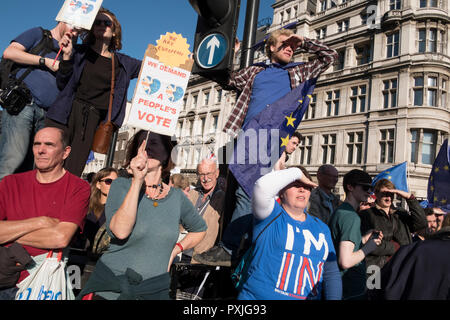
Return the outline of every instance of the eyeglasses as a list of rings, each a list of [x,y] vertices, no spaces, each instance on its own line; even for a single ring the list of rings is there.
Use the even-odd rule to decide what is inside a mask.
[[[210,172],[208,173],[197,173],[197,176],[200,178],[205,177],[210,178],[210,179],[214,177],[215,172]]]
[[[97,19],[94,21],[94,25],[97,26],[99,26],[103,24],[107,27],[111,27],[113,24],[114,23],[110,20],[105,20]]]
[[[114,180],[110,178],[106,178],[108,179],[103,179],[99,180],[99,182],[103,182],[107,185],[111,185]]]

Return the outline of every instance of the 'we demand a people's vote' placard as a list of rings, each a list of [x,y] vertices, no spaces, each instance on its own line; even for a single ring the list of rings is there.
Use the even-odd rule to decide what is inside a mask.
[[[192,55],[186,40],[181,34],[171,33],[167,33],[159,38],[156,46],[150,44],[145,53],[135,90],[130,111],[126,124],[130,126],[135,127],[165,135],[174,135],[178,119],[193,63]]]

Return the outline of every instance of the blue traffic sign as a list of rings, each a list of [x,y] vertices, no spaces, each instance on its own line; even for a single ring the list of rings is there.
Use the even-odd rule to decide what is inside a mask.
[[[200,43],[197,49],[196,56],[197,62],[199,66],[206,69],[215,67],[223,60],[226,55],[228,49],[228,45],[227,41],[224,36],[218,33],[212,33],[205,37]]]

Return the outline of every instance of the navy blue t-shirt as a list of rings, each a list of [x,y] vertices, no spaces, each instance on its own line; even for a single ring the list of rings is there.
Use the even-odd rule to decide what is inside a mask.
[[[47,109],[56,99],[59,93],[56,83],[55,73],[45,68],[46,69],[35,68],[24,80],[24,82],[30,90],[36,104],[45,109]],[[27,52],[28,52],[40,42],[43,36],[42,29],[38,27],[27,30],[11,41],[16,42],[24,46]],[[53,40],[54,50],[43,56],[53,59],[55,58],[58,51],[59,44],[54,38]],[[16,78],[18,78],[27,70],[28,66],[24,66],[24,68],[17,73]]]

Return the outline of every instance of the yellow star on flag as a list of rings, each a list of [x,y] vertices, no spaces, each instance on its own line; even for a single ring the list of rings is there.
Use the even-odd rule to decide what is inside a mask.
[[[449,171],[449,166],[447,165],[446,164],[443,168],[444,170]]]
[[[288,117],[285,117],[287,121],[287,122],[286,126],[293,125],[291,126],[295,128],[294,123],[294,122],[296,119],[297,118],[293,118],[293,113],[290,113],[292,114]]]
[[[288,143],[290,139],[289,137],[289,133],[285,138],[281,138],[282,142],[281,147],[286,146],[287,146]]]
[[[392,178],[392,176],[388,176],[388,180],[391,180]]]
[[[447,200],[445,199],[443,199],[440,201],[442,204],[446,204]]]
[[[439,171],[439,167],[436,167],[434,171],[437,172]]]

